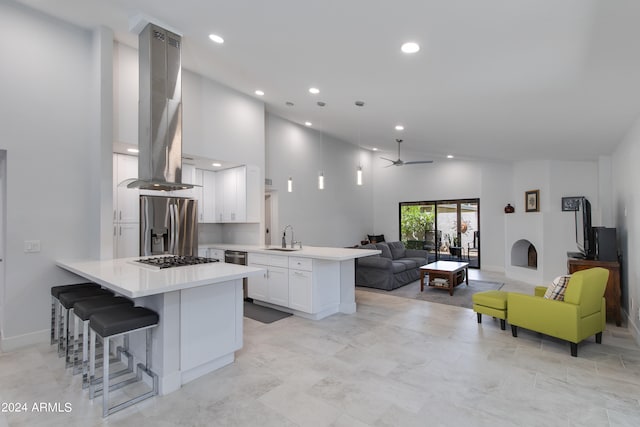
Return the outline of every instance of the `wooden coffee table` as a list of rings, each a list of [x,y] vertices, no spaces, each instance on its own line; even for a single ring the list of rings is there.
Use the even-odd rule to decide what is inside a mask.
[[[463,274],[466,281],[466,285],[469,286],[468,271],[468,263],[464,262],[442,261],[437,261],[420,267],[420,288],[421,292],[424,291],[424,280],[425,274],[429,274],[429,281],[428,286],[444,289],[448,289],[450,295],[453,295],[454,288],[463,281],[462,276]]]

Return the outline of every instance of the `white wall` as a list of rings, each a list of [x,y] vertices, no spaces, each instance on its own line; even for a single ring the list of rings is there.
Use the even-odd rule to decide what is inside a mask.
[[[640,305],[640,197],[637,185],[640,180],[640,170],[637,165],[640,158],[640,119],[634,127],[612,156],[613,203],[614,211],[613,216],[622,257],[622,306],[628,317],[629,327],[635,334],[636,339],[640,344],[640,323],[638,310]]]
[[[392,154],[383,153],[374,155],[374,234],[384,234],[387,240],[399,240],[399,202],[442,200],[469,198],[480,198],[481,262],[482,268],[497,271],[504,271],[504,207],[508,202],[513,204],[511,165],[495,162],[476,162],[456,160],[438,160],[432,164],[418,165],[408,165],[400,167],[387,167],[389,162],[379,159],[380,156],[388,157]],[[403,152],[403,157],[407,159],[427,158],[424,153]]]
[[[271,189],[278,192],[278,217],[279,229],[272,231],[274,241],[280,242],[284,225],[293,225],[296,240],[301,240],[304,244],[316,246],[350,246],[358,244],[373,230],[373,190],[371,156],[368,151],[335,139],[312,129],[293,123],[271,114],[267,114],[266,129],[268,146],[266,163],[267,177],[273,181]],[[363,186],[356,186],[356,169],[359,163],[363,169]],[[322,169],[325,177],[325,190],[317,189],[317,176]],[[293,192],[287,193],[287,180],[290,175],[293,179]]]
[[[93,192],[100,191],[98,180],[87,179],[93,175],[91,156],[95,151],[95,133],[90,127],[94,120],[96,98],[92,74],[94,58],[91,33],[10,2],[1,2],[0,7],[0,26],[9,37],[0,37],[0,48],[5,58],[0,69],[0,79],[3,83],[3,93],[0,99],[0,116],[3,124],[0,128],[0,149],[7,149],[7,189],[6,218],[7,224],[4,289],[6,303],[2,311],[2,348],[6,350],[47,338],[49,321],[50,286],[70,282],[77,279],[54,265],[56,259],[85,257],[89,254],[98,255],[99,242],[94,241],[96,220],[90,216]],[[24,240],[41,240],[41,253],[24,253]]]

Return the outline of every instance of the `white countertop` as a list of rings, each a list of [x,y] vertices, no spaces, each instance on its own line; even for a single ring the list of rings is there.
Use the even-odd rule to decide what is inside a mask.
[[[262,273],[263,269],[221,262],[156,270],[142,265],[136,265],[133,261],[140,257],[106,260],[63,260],[55,262],[58,266],[104,286],[120,294],[131,298],[135,298],[213,284],[246,277]]]
[[[202,244],[198,246],[201,248],[209,248],[242,251],[250,253],[258,253],[276,255],[318,259],[338,261],[344,261],[373,255],[380,254],[381,250],[330,247],[325,247],[303,246],[303,249],[281,251],[279,246],[267,246],[251,245],[214,243],[212,244]]]

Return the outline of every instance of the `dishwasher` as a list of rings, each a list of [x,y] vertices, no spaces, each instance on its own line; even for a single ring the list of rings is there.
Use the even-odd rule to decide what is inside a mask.
[[[247,265],[247,252],[231,250],[225,250],[224,256],[225,260],[225,263],[229,263],[241,265]],[[248,298],[248,280],[245,276],[243,279],[243,296],[246,301]]]

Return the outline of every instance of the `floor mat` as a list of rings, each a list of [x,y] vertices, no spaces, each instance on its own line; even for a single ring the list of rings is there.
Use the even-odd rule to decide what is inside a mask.
[[[260,322],[268,324],[287,317],[292,316],[292,314],[284,312],[267,307],[261,306],[248,301],[244,301],[244,316]]]
[[[443,304],[451,305],[468,308],[472,308],[473,304],[472,299],[472,295],[478,292],[489,290],[499,290],[505,284],[501,283],[476,280],[469,280],[469,286],[464,282],[455,288],[453,296],[450,296],[447,290],[425,286],[424,292],[420,292],[420,282],[419,280],[391,291],[387,291],[363,287],[357,287],[357,289],[402,297],[407,298],[418,299]]]

